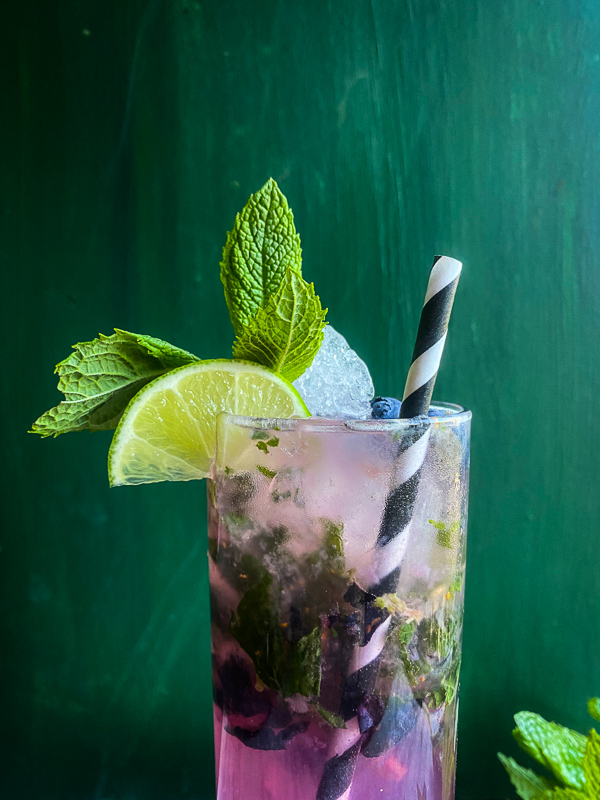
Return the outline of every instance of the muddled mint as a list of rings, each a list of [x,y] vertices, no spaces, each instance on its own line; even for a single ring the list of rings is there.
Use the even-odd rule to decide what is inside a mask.
[[[398,629],[397,641],[404,672],[412,688],[415,697],[422,700],[432,709],[452,701],[458,689],[460,669],[460,644],[461,616],[451,603],[444,603],[439,611],[418,621],[414,619],[405,621]]]
[[[437,541],[440,546],[447,549],[456,549],[460,541],[460,520],[448,525],[443,522],[430,519],[429,523],[435,527],[437,531]]]
[[[269,447],[277,447],[279,444],[279,438],[274,436],[265,440],[261,438],[256,444],[257,448],[267,454],[269,453]],[[252,438],[258,438],[253,436]]]
[[[321,678],[321,627],[315,627],[310,633],[295,640],[286,632],[287,624],[280,622],[273,599],[272,576],[266,572],[261,581],[245,593],[231,619],[230,632],[253,661],[259,678],[267,687],[281,692],[284,698],[299,694],[306,696],[318,696]]]
[[[44,437],[84,430],[96,431],[116,428],[125,408],[136,393],[152,380],[178,367],[199,361],[195,355],[156,338],[115,329],[115,334],[108,336],[101,334],[94,340],[73,345],[74,352],[56,366],[55,371],[59,376],[58,388],[65,396],[65,400],[45,413],[34,422],[31,431]]]
[[[276,477],[278,471],[269,469],[262,465],[258,465],[257,470],[264,476],[270,480]]]
[[[336,728],[345,729],[346,725],[344,719],[339,715],[329,711],[316,703],[315,708],[319,715],[331,726]]]

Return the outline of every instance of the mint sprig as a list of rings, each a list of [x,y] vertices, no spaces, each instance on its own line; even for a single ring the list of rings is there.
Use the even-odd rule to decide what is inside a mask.
[[[225,295],[235,333],[239,335],[256,315],[258,310],[266,306],[270,298],[279,288],[288,267],[300,273],[301,269],[301,252],[300,239],[295,229],[293,216],[286,199],[273,179],[269,179],[261,189],[250,197],[243,210],[236,215],[233,229],[228,233],[221,264],[221,279],[224,285]]]
[[[515,715],[516,727],[513,731],[513,736],[522,749],[551,772],[557,779],[567,786],[577,789],[583,787],[584,779],[582,764],[586,746],[586,737],[579,733],[552,722],[547,721],[537,714],[525,711]]]
[[[313,285],[305,282],[298,271],[287,268],[276,293],[270,297],[265,307],[260,307],[253,318],[243,327],[233,346],[233,358],[254,361],[270,368],[292,381],[299,377],[310,366],[322,343],[327,309],[323,310],[319,298],[315,294]]]
[[[521,712],[515,716],[516,727],[512,734],[520,747],[551,773],[552,777],[540,777],[531,770],[522,767],[513,759],[499,753],[498,756],[521,800],[597,800],[600,796],[600,735],[592,729],[588,737],[545,719],[531,712]],[[587,706],[591,714],[596,720],[596,711],[600,704],[600,699],[592,698]]]
[[[116,428],[122,414],[129,402],[140,389],[152,380],[173,369],[199,360],[196,356],[156,338],[115,329],[115,334],[110,336],[101,335],[92,341],[79,343],[73,346],[74,352],[56,366],[55,371],[59,376],[58,388],[65,396],[65,400],[39,417],[32,426],[31,432],[46,436],[57,436],[63,433],[85,430],[96,431]]]
[[[548,778],[539,776],[530,769],[522,767],[512,758],[499,753],[498,756],[519,796],[523,800],[534,800],[547,791],[551,791],[555,787],[555,782]]]

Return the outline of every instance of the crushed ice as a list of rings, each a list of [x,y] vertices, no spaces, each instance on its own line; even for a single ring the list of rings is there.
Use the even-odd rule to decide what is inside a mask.
[[[374,394],[374,386],[366,364],[349,346],[344,337],[329,325],[325,329],[323,342],[320,349],[308,370],[293,383],[295,387],[301,395],[312,415],[330,418],[364,419],[371,416],[370,402]]]

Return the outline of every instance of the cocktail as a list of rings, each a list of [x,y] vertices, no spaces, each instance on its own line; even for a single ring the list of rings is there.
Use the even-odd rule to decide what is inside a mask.
[[[66,401],[40,418],[33,429],[45,435],[83,429],[117,428],[109,454],[109,474],[112,485],[208,477],[208,545],[211,604],[217,798],[221,800],[369,800],[376,798],[450,800],[454,795],[457,708],[462,620],[468,488],[470,413],[454,405],[429,406],[461,264],[442,257],[432,271],[403,402],[374,397],[367,368],[337,332],[326,326],[319,300],[294,265],[300,246],[286,202],[272,180],[252,198],[228,238],[221,271],[236,336],[233,361],[205,361],[154,338],[123,332],[76,346],[75,353],[58,366]]]
[[[223,415],[219,420],[217,460],[208,491],[217,785],[219,798],[338,798],[450,798],[453,794],[456,713],[462,619],[468,472],[469,413],[453,407],[441,407],[425,420],[391,421],[269,420]],[[429,438],[410,526],[399,530],[404,509],[397,508],[385,519],[386,500],[398,484],[398,472],[408,443],[418,434]]]

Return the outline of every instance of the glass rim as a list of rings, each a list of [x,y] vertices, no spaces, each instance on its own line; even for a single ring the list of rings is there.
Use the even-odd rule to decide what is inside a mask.
[[[338,431],[369,432],[391,432],[404,431],[429,426],[455,427],[465,423],[471,419],[472,412],[457,404],[442,402],[436,402],[431,405],[430,410],[440,410],[445,413],[404,419],[337,419],[321,417],[293,418],[272,418],[238,415],[222,412],[218,416],[221,421],[227,421],[244,428],[256,428],[269,430],[276,429],[288,431],[293,430],[304,430],[325,432]]]

